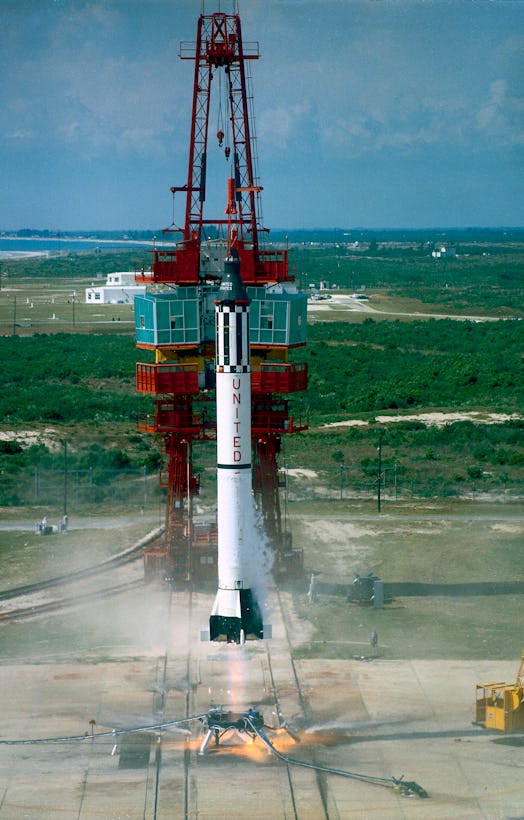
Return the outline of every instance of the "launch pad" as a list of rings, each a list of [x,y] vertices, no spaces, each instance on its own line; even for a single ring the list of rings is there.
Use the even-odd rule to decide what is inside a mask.
[[[233,732],[247,736],[253,743],[258,739],[262,741],[268,752],[289,765],[308,768],[327,774],[331,774],[394,789],[398,793],[406,797],[428,798],[427,791],[414,781],[407,781],[403,778],[387,777],[379,777],[318,764],[314,762],[292,757],[280,751],[269,738],[265,730],[269,728],[265,726],[263,716],[258,710],[250,709],[244,713],[236,713],[219,709],[212,709],[201,719],[205,736],[199,750],[199,755],[205,754],[210,740],[214,737],[214,746],[218,747],[222,738],[228,733]],[[284,725],[280,727],[287,731],[294,741],[299,743],[301,739]]]
[[[188,588],[138,584],[121,595],[70,602],[62,614],[48,613],[4,628],[4,660],[0,673],[3,696],[3,724],[0,753],[3,787],[1,816],[9,820],[22,816],[50,820],[59,814],[108,816],[115,812],[132,816],[216,816],[217,809],[231,816],[247,816],[262,804],[267,817],[301,817],[323,817],[325,805],[332,816],[370,815],[393,820],[425,820],[462,815],[494,817],[519,816],[523,791],[518,778],[518,741],[472,725],[475,680],[509,680],[515,673],[514,659],[504,662],[468,658],[467,634],[457,636],[453,658],[410,657],[403,628],[395,627],[389,654],[363,663],[353,658],[360,640],[370,641],[368,632],[357,627],[367,610],[348,609],[347,652],[332,657],[341,637],[326,628],[313,645],[310,619],[298,617],[305,589],[269,591],[274,633],[272,641],[248,643],[243,647],[194,641],[195,633],[208,616],[213,600],[212,593],[190,593]],[[301,765],[309,762],[333,769],[398,780],[388,788]],[[401,798],[406,779],[421,784],[430,794],[429,800]],[[265,725],[255,727],[276,747],[273,753],[247,722],[250,709],[259,710]],[[28,739],[78,735],[75,742],[27,744]],[[144,726],[135,748],[126,740],[136,734],[113,736],[115,725],[121,732]],[[213,730],[204,755],[198,754],[206,734],[204,720],[220,733],[217,747]],[[314,527],[328,537],[332,523],[320,515]],[[346,543],[328,554],[334,566],[347,549]],[[399,545],[405,538],[405,518],[397,524]],[[397,620],[414,604],[408,599],[395,616]],[[300,742],[282,730],[287,720]],[[395,521],[381,524],[390,539]],[[132,578],[141,578],[141,566],[132,564]],[[301,650],[310,645],[315,654],[309,659]],[[423,515],[411,525],[415,531],[425,519]],[[200,714],[190,725],[178,721]],[[301,762],[289,764],[277,752]],[[445,702],[441,681],[446,680]]]
[[[211,709],[202,720],[203,732],[205,732],[205,736],[198,753],[202,756],[206,751],[211,738],[214,738],[214,746],[218,747],[223,737],[228,733],[233,731],[247,736],[254,741],[257,736],[257,729],[261,729],[264,725],[264,721],[260,712],[251,709],[244,713],[238,713],[216,708],[218,709]]]

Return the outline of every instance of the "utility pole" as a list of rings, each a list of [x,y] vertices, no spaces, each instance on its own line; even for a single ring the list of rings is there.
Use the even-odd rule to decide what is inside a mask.
[[[67,441],[63,440],[64,452],[64,467],[63,471],[64,473],[63,496],[63,509],[64,521],[67,517],[67,508],[68,480],[68,473],[67,450]]]
[[[378,465],[377,488],[377,510],[379,514],[381,511],[381,489],[382,459],[382,430],[379,434],[379,441],[377,449],[378,451]]]

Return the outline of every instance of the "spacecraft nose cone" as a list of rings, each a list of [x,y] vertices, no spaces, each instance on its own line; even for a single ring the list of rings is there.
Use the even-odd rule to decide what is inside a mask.
[[[240,270],[240,261],[236,249],[232,248],[230,256],[224,261],[224,273],[219,291],[217,295],[216,302],[220,303],[227,302],[249,302],[246,289],[241,277]]]

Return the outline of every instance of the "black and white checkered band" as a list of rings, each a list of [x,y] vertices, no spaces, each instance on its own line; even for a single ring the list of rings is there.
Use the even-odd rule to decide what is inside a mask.
[[[250,373],[250,366],[248,365],[237,366],[231,365],[221,365],[217,364],[217,372],[230,373]]]
[[[216,361],[217,371],[228,372],[248,372],[250,361],[249,330],[249,305],[236,305],[216,304]]]

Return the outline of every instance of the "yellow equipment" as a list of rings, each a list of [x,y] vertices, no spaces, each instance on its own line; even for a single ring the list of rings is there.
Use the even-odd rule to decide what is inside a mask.
[[[488,728],[510,733],[515,730],[524,730],[524,653],[523,651],[515,684],[503,683],[481,683],[476,685],[476,722]]]

